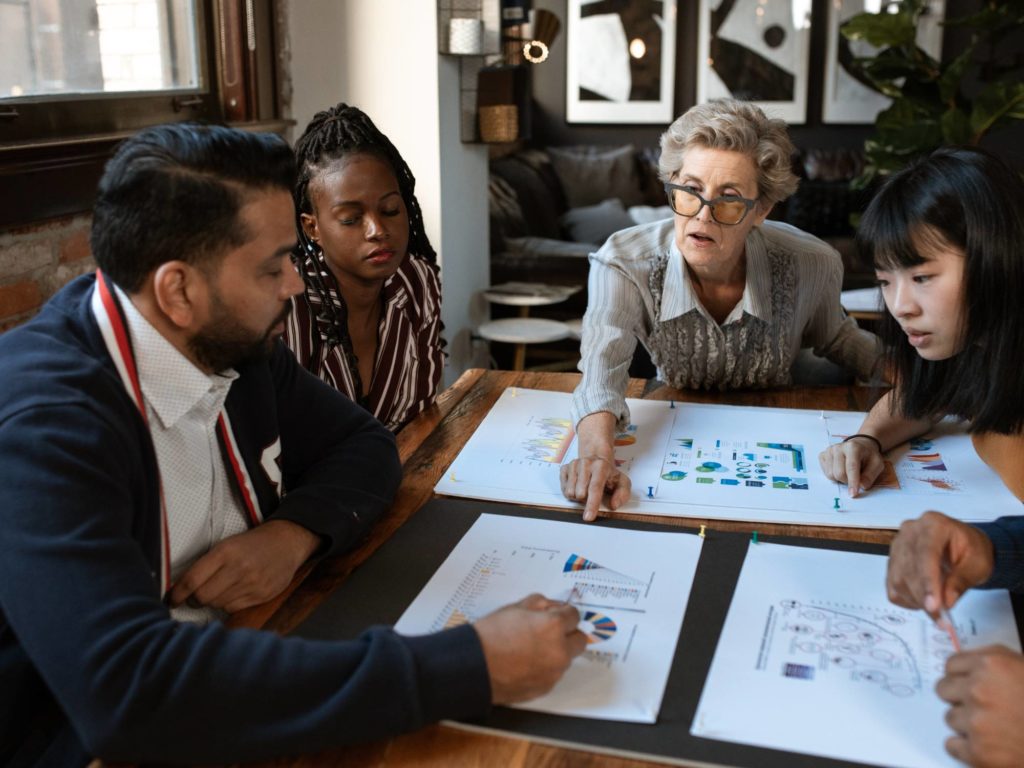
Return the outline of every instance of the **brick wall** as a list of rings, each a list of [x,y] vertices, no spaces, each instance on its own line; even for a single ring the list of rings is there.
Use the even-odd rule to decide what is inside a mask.
[[[78,215],[0,233],[0,333],[32,317],[44,302],[70,280],[95,268],[89,246],[90,215]]]

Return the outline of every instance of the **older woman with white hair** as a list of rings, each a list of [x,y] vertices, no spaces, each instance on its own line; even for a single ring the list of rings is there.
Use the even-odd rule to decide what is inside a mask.
[[[790,369],[803,346],[862,376],[870,376],[880,352],[877,339],[846,316],[839,303],[843,267],[839,255],[822,241],[787,224],[765,220],[772,207],[794,193],[798,181],[791,168],[792,147],[784,121],[768,118],[757,106],[736,100],[721,100],[693,107],[675,121],[661,137],[660,173],[674,217],[618,232],[590,257],[589,302],[583,325],[581,381],[574,394],[572,415],[578,433],[579,458],[561,467],[561,488],[567,498],[585,503],[583,520],[595,520],[605,493],[613,510],[630,498],[630,478],[614,466],[614,435],[629,422],[624,396],[629,366],[638,339],[647,349],[663,381],[676,388],[723,389],[781,386],[791,383]]]

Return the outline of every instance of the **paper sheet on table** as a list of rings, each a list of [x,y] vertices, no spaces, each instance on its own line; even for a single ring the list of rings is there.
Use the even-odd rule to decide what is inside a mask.
[[[691,729],[692,735],[866,763],[911,768],[961,765],[946,754],[942,743],[950,733],[943,719],[946,706],[933,691],[953,644],[947,633],[934,625],[924,612],[903,610],[889,603],[884,592],[886,556],[758,543],[750,545]],[[1005,591],[968,592],[951,612],[964,650],[996,642],[1021,650],[1010,600]]]
[[[604,719],[652,723],[657,719],[703,540],[693,534],[644,532],[560,522],[482,514],[395,625],[396,630],[405,634],[423,634],[470,622],[536,591],[558,601],[569,599],[582,615],[579,627],[588,637],[588,647],[549,694],[524,704],[520,708],[552,713]]]
[[[989,467],[980,460],[961,424],[943,421],[930,436],[889,451],[887,469],[874,489],[852,500],[845,487],[828,480],[821,469],[817,455],[829,445],[858,430],[864,413],[691,404],[629,399],[632,423],[616,439],[616,462],[632,479],[633,496],[621,511],[645,514],[855,527],[894,527],[932,508],[962,520],[988,520],[1003,515],[1020,514],[1021,505]],[[571,395],[517,388],[504,392],[436,486],[439,494],[568,508],[581,506],[565,499],[560,490],[559,466],[577,457],[577,441],[569,414]]]

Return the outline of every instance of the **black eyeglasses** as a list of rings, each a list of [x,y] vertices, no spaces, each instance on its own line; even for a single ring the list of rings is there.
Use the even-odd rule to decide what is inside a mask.
[[[740,223],[757,202],[757,199],[749,199],[733,195],[725,195],[708,200],[702,197],[694,188],[670,183],[665,183],[665,188],[670,206],[675,213],[683,216],[690,217],[697,216],[704,206],[708,206],[715,221],[724,225],[735,225]]]

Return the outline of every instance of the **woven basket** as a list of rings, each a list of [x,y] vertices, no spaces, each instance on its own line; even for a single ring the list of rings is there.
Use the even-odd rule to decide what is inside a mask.
[[[506,143],[515,141],[518,137],[518,109],[516,105],[506,105],[483,106],[479,107],[479,124],[481,141],[489,143]]]

